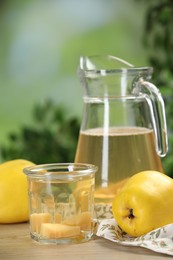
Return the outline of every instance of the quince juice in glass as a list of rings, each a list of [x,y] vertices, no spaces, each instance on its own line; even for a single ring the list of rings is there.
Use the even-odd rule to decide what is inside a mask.
[[[98,166],[99,170],[96,175],[96,185],[95,196],[96,202],[111,202],[119,188],[123,185],[127,178],[132,175],[132,173],[138,172],[149,169],[156,170],[163,172],[163,169],[160,158],[155,151],[154,134],[152,130],[146,128],[132,127],[130,128],[110,128],[108,135],[104,135],[103,129],[91,129],[84,131],[80,132],[78,147],[76,157],[76,162],[80,161],[93,163]],[[140,147],[140,149],[136,149],[136,147]]]

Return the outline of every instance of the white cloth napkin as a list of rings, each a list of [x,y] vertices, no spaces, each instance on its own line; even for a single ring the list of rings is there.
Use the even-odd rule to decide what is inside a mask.
[[[172,255],[173,255],[173,224],[170,224],[154,230],[148,233],[147,234],[136,238],[128,236],[125,232],[122,231],[113,218],[109,218],[111,219],[103,219],[98,222],[98,225],[96,235],[100,237],[102,237],[116,243],[127,246],[137,246],[144,247],[153,251],[165,254]]]

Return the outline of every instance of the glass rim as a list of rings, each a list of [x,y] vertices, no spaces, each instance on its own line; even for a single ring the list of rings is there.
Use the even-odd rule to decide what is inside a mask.
[[[23,172],[27,177],[37,179],[62,180],[76,179],[80,177],[85,177],[95,173],[98,169],[98,167],[92,164],[82,163],[51,163],[47,164],[41,164],[25,167],[23,170]]]
[[[112,69],[95,69],[91,70],[83,69],[80,68],[80,72],[81,70],[85,75],[86,77],[91,78],[96,77],[103,76],[103,77],[116,74],[123,74],[128,75],[126,74],[132,75],[136,75],[137,71],[141,76],[146,75],[151,76],[153,72],[153,68],[151,67],[133,67],[135,68],[130,68]]]

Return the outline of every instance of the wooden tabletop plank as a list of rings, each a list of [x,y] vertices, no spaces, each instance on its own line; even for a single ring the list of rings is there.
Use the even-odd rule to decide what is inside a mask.
[[[98,260],[102,259],[107,260],[115,259],[122,260],[146,260],[153,259],[151,260],[173,259],[172,257],[154,252],[143,248],[122,246],[116,244],[110,241],[100,238],[94,237],[91,241],[80,244],[64,245],[41,245],[36,242],[32,241],[29,234],[29,223],[21,223],[23,224],[18,224],[0,225],[0,259],[27,260],[31,259],[34,260],[52,260],[57,259],[69,260],[73,259],[78,260]]]

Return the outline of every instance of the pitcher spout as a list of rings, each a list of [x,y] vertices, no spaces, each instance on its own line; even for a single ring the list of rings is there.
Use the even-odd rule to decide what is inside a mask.
[[[101,71],[116,70],[120,70],[126,68],[132,68],[135,66],[122,59],[115,56],[109,55],[96,55],[94,56],[81,56],[80,59],[80,68],[81,70],[94,71]]]

